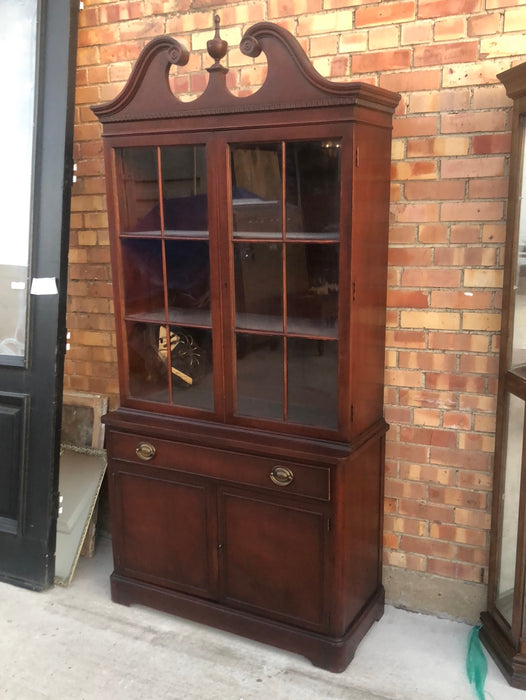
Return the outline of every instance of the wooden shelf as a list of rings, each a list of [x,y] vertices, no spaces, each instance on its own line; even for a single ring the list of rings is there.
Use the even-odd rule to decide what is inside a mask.
[[[336,340],[338,336],[336,323],[332,327],[327,324],[317,320],[292,317],[287,318],[287,329],[285,333],[283,326],[283,319],[278,316],[273,316],[261,314],[256,314],[238,313],[236,316],[236,331],[247,331],[257,333],[269,333],[279,335],[287,335],[319,339]]]
[[[268,241],[273,242],[277,241],[292,242],[317,243],[339,243],[339,232],[321,233],[287,232],[284,237],[281,232],[272,233],[266,232],[257,232],[251,231],[249,232],[237,231],[233,233],[233,241],[256,242]]]
[[[169,316],[167,322],[164,309],[158,309],[156,310],[142,313],[126,314],[125,319],[127,321],[142,323],[153,323],[161,325],[172,325],[194,327],[211,329],[211,312],[207,310],[195,309],[168,309]]]

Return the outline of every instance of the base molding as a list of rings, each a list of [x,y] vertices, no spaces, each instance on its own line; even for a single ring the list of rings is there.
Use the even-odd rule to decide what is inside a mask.
[[[480,638],[486,648],[512,687],[518,688],[526,691],[526,655],[520,654],[512,645],[507,637],[493,618],[488,612],[481,613],[482,627],[479,633]]]
[[[124,577],[114,572],[111,577],[112,601],[126,605],[135,603],[150,607],[233,633],[304,656],[315,666],[336,673],[343,672],[352,660],[358,645],[375,621],[383,616],[385,595],[383,587],[379,588],[364,607],[343,636],[336,638],[256,616],[240,610],[225,607],[219,603],[199,598]]]

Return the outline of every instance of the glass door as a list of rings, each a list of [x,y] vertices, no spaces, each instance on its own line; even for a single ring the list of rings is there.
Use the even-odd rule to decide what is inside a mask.
[[[331,429],[338,429],[338,347],[340,200],[340,141],[298,141],[232,145],[230,149],[232,189],[231,197],[235,298],[236,403],[234,411],[240,417],[264,419]]]
[[[508,93],[514,100],[505,257],[501,343],[494,478],[488,595],[488,611],[481,614],[482,624],[481,637],[503,672],[513,686],[526,689],[526,427],[526,209],[524,202],[526,191],[526,62],[498,75]]]
[[[515,611],[522,608],[524,580],[524,572],[520,563],[522,557],[521,550],[524,545],[522,533],[524,518],[523,513],[525,506],[523,493],[526,488],[526,468],[524,435],[525,431],[526,367],[526,208],[523,204],[526,196],[526,151],[525,146],[526,118],[523,114],[519,123],[519,146],[520,150],[517,206],[516,210],[518,233],[514,242],[512,280],[510,291],[508,316],[509,320],[506,364],[507,369],[503,377],[501,393],[505,405],[500,407],[503,413],[500,464],[502,484],[502,498],[497,547],[498,555],[498,571],[496,583],[496,608],[509,625],[518,629],[519,617]]]
[[[204,145],[121,148],[115,150],[118,179],[121,188],[119,218],[119,233],[122,256],[123,299],[126,343],[128,356],[127,394],[130,398],[186,407],[213,410],[212,326],[210,300],[210,264],[206,162]]]
[[[512,371],[518,374],[526,380],[526,115],[522,115],[520,122],[520,146],[521,150],[518,203],[518,235],[515,274],[513,289],[513,320],[512,324],[513,332],[511,338],[511,360],[510,364]]]
[[[513,618],[515,583],[517,572],[517,550],[519,538],[519,530],[521,499],[521,483],[523,468],[525,413],[525,401],[512,394],[508,394],[508,403],[506,409],[506,434],[504,447],[505,453],[503,464],[502,519],[499,536],[498,548],[500,552],[496,597],[496,607],[511,628]]]

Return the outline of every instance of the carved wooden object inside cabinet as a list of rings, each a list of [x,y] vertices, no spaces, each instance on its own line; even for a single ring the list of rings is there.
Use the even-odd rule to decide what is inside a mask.
[[[268,65],[267,79],[259,91],[247,97],[235,98],[226,87],[227,70],[221,63],[228,47],[220,38],[216,18],[216,37],[208,43],[212,58],[207,89],[193,102],[182,102],[169,90],[169,68],[189,60],[185,48],[169,37],[156,38],[145,47],[123,91],[114,101],[93,108],[103,126],[106,163],[121,398],[121,406],[106,417],[115,570],[112,576],[112,597],[120,603],[142,603],[306,655],[315,665],[342,672],[371,623],[382,615],[384,594],[381,582],[382,495],[385,425],[382,418],[388,211],[392,114],[400,96],[367,84],[329,82],[316,73],[294,37],[270,22],[257,24],[244,35],[240,49],[252,58],[264,52]]]

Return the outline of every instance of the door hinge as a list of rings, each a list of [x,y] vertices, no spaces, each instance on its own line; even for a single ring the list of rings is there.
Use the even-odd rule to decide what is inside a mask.
[[[331,518],[328,518],[327,521],[327,532],[331,532],[332,523],[331,522]]]
[[[63,512],[63,503],[64,499],[63,495],[59,492],[57,494],[57,503],[56,507],[57,519]]]
[[[359,167],[359,159],[360,161],[359,154],[359,147],[356,147],[355,156],[355,166],[358,167]]]
[[[80,0],[79,4],[79,8],[80,10],[84,10],[84,2],[81,0]]]
[[[356,281],[353,281],[352,284],[352,301],[355,301],[356,299]]]
[[[350,419],[352,423],[354,420],[354,406],[352,403],[350,406]]]

